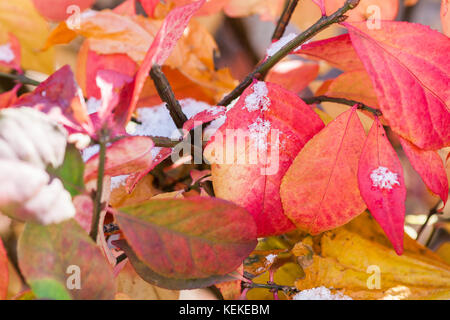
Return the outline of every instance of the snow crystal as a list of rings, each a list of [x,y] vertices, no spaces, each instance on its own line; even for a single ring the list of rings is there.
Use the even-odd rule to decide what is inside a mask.
[[[224,115],[218,118],[211,122],[204,132],[204,139],[208,142],[217,131],[225,122],[227,118],[227,114],[235,105],[239,99],[240,98],[237,98],[231,102],[227,107]],[[221,109],[219,108],[215,108],[219,110]]]
[[[266,265],[271,264],[272,264],[277,256],[278,255],[272,254],[270,254],[265,257],[266,262],[265,263]]]
[[[302,291],[293,296],[293,300],[352,300],[352,298],[343,294],[339,292],[335,294],[332,294],[330,290],[327,288],[322,286],[320,287],[314,288]]]
[[[376,169],[373,170],[370,176],[371,179],[374,187],[377,187],[381,189],[392,189],[393,185],[400,185],[397,174],[390,171],[388,168],[380,166]]]
[[[271,45],[267,50],[267,56],[270,57],[277,53],[278,51],[288,43],[294,39],[297,35],[298,34],[293,33],[289,33],[277,41],[271,44]]]
[[[111,178],[111,191],[118,188],[123,185],[125,185],[126,181],[126,179],[130,176],[128,175],[119,175],[121,176],[116,176]]]
[[[264,111],[268,110],[271,103],[270,99],[267,97],[268,89],[264,81],[259,81],[253,85],[254,92],[248,95],[245,100],[245,104],[243,108],[246,108],[250,112],[258,110]]]
[[[1,45],[0,48],[0,61],[2,61],[8,63],[12,62],[14,60],[15,56],[14,52],[12,51],[11,46],[8,42],[7,44]]]
[[[250,137],[255,143],[257,145],[258,151],[266,151],[267,149],[267,136],[270,130],[271,125],[270,121],[264,120],[258,117],[255,122],[248,126],[250,133]]]
[[[87,108],[88,114],[92,114],[97,112],[99,109],[102,103],[103,102],[99,99],[93,98],[95,97],[90,97],[87,101]]]

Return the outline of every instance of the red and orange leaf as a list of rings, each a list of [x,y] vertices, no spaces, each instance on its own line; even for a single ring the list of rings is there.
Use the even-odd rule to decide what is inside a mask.
[[[399,138],[404,151],[413,167],[419,174],[426,185],[430,190],[441,198],[445,206],[448,198],[449,186],[443,162],[437,151],[430,151],[422,150],[406,140]]]
[[[37,298],[45,299],[60,298],[60,296],[54,297],[55,292],[46,289],[47,280],[50,280],[58,285],[64,296],[78,300],[87,299],[103,299],[110,300],[114,298],[115,286],[112,270],[108,264],[97,246],[75,220],[69,220],[62,223],[45,226],[27,223],[18,243],[18,257],[20,269]],[[67,286],[71,275],[77,276],[76,271],[79,271],[80,288],[70,290]]]
[[[187,199],[175,199],[153,200],[140,204],[123,208],[115,215],[119,225],[127,241],[139,259],[155,272],[168,278],[186,279],[205,278],[218,275],[225,275],[237,269],[256,246],[256,229],[253,219],[246,210],[227,201],[211,198],[191,198]]]
[[[147,168],[152,161],[152,156],[151,151],[154,145],[153,141],[150,138],[141,136],[134,136],[121,139],[112,144],[106,149],[105,176],[116,176],[130,174],[138,172]],[[99,154],[97,153],[88,160],[85,167],[84,178],[85,182],[92,180],[97,178],[99,159]]]
[[[299,60],[290,60],[288,61],[283,61],[275,65],[269,72],[266,77],[266,81],[278,84],[290,91],[297,93],[301,92],[304,89],[318,76],[319,70],[319,65],[316,63],[306,63]]]
[[[359,164],[358,173],[358,179],[360,192],[369,210],[386,234],[398,255],[403,254],[404,221],[405,211],[406,189],[404,181],[403,169],[400,161],[398,157],[386,136],[385,130],[377,117],[372,127],[366,140]]]
[[[441,6],[441,10],[440,12],[442,25],[443,29],[443,33],[447,36],[450,37],[450,4],[449,0],[442,0]]]
[[[216,196],[236,203],[246,208],[254,216],[258,229],[258,237],[283,233],[294,228],[293,224],[283,212],[279,191],[281,180],[299,151],[312,137],[324,127],[323,123],[314,111],[293,93],[274,83],[254,82],[252,86],[246,89],[234,107],[227,112],[227,117],[225,122],[216,133],[205,151],[206,155],[211,154],[213,184]],[[239,144],[239,132],[243,138],[249,138],[247,143]],[[237,141],[236,152],[233,146],[229,146],[227,140]]]
[[[294,222],[296,226],[311,233],[315,234],[338,227],[346,223],[364,211],[365,205],[359,193],[357,177],[358,162],[366,136],[364,130],[356,112],[356,106],[339,116],[307,143],[298,155],[284,177],[280,189],[281,197],[285,214]]]
[[[422,149],[435,150],[450,145],[450,114],[448,106],[450,102],[450,68],[447,52],[450,52],[450,42],[448,37],[427,27],[417,24],[405,22],[382,21],[380,29],[368,28],[365,22],[343,24],[348,28],[354,48],[363,62],[372,80],[383,115],[393,130]]]
[[[153,18],[156,6],[160,3],[160,0],[139,0],[144,10],[149,17]]]
[[[14,106],[24,106],[31,107],[48,114],[57,121],[66,126],[69,130],[82,131],[89,133],[93,133],[93,128],[92,123],[87,113],[85,102],[80,89],[76,83],[71,68],[67,65],[58,70],[42,83],[32,92],[21,96]]]
[[[76,14],[76,11],[69,10],[71,6],[76,6],[80,12],[90,7],[94,4],[95,0],[33,0],[34,5],[41,15],[50,20],[55,21],[61,21],[66,19],[72,14]]]
[[[21,48],[20,43],[16,36],[9,32],[8,38],[8,42],[0,44],[0,67],[12,68],[13,69],[20,72],[21,70]]]
[[[7,296],[9,279],[8,259],[6,251],[4,247],[1,238],[0,241],[0,300],[5,300]]]
[[[344,71],[363,70],[364,66],[358,56],[352,45],[352,43],[348,34],[345,34],[323,40],[316,41],[304,44],[297,50],[293,52],[297,54],[305,55],[309,58],[320,60],[324,60],[334,67],[335,67]]]
[[[17,84],[17,85],[13,87],[14,88],[10,90],[2,93],[0,95],[0,109],[6,108],[16,103],[17,99],[17,94],[18,90],[23,86],[21,84]]]

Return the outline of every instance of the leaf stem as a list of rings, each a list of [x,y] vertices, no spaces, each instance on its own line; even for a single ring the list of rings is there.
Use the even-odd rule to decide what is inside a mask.
[[[0,72],[0,77],[5,78],[6,78],[17,81],[25,85],[30,85],[37,86],[41,83],[40,82],[32,79],[22,74],[12,74],[8,73]]]
[[[382,112],[379,110],[368,106],[360,102],[353,100],[342,98],[338,98],[330,97],[322,95],[323,96],[317,96],[309,98],[302,98],[303,101],[307,104],[314,104],[324,102],[330,102],[342,104],[350,106],[358,105],[358,109],[363,110],[370,112],[375,116],[382,116]]]
[[[217,105],[226,106],[242,94],[243,91],[252,84],[253,79],[260,79],[277,63],[302,44],[332,24],[341,22],[348,18],[344,14],[358,5],[360,0],[347,0],[343,6],[330,16],[323,16],[312,26],[285,45],[276,53],[261,63],[229,94],[222,99]]]
[[[103,183],[105,166],[106,156],[106,141],[105,136],[102,132],[100,135],[99,144],[100,148],[99,153],[99,161],[97,179],[97,189],[95,194],[94,207],[90,235],[92,239],[96,242],[97,240],[98,231],[100,215],[102,208],[102,203]]]
[[[186,116],[183,112],[181,106],[176,98],[168,80],[162,71],[160,65],[155,65],[151,68],[150,75],[155,85],[159,95],[166,105],[174,122],[178,128],[182,128],[184,123],[188,120]]]
[[[286,0],[286,3],[283,11],[277,23],[276,27],[272,36],[272,41],[275,41],[280,39],[283,35],[294,11],[298,3],[298,0]]]

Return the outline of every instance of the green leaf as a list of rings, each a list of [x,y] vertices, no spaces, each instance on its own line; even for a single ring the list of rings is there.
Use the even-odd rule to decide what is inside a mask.
[[[49,278],[47,279],[41,279],[35,280],[30,282],[30,286],[34,294],[41,299],[62,300],[72,300],[71,296],[67,290],[65,286],[64,286],[59,282],[53,279]]]
[[[54,177],[58,177],[63,183],[65,189],[69,191],[72,197],[73,197],[82,193],[84,189],[84,182],[83,178],[84,172],[84,163],[81,155],[77,148],[72,144],[68,144],[66,149],[64,161],[62,165],[57,168],[50,167],[47,169],[48,173]]]

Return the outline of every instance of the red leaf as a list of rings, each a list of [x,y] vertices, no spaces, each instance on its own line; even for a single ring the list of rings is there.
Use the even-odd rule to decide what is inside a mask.
[[[426,185],[432,192],[440,196],[445,206],[448,196],[449,187],[446,173],[442,159],[436,151],[430,151],[422,150],[406,140],[399,138],[404,151],[413,167],[419,174]]]
[[[162,25],[154,39],[135,77],[135,82],[130,104],[125,104],[117,111],[118,123],[128,123],[136,107],[142,90],[151,68],[154,64],[163,65],[172,52],[187,26],[192,17],[203,4],[207,0],[200,0],[190,4],[176,8],[167,15]]]
[[[9,107],[10,106],[14,104],[17,100],[17,93],[19,89],[20,89],[22,85],[20,84],[18,84],[14,86],[14,88],[8,91],[4,92],[0,94],[0,109]]]
[[[73,131],[85,131],[90,134],[93,134],[93,125],[87,113],[85,102],[80,89],[74,80],[74,76],[69,66],[66,65],[51,75],[48,79],[43,82],[32,92],[21,96],[14,106],[26,106],[31,107],[48,114],[56,120],[64,125]]]
[[[155,17],[154,16],[154,12],[156,7],[160,1],[161,0],[140,0],[141,3],[147,15],[151,18]]]
[[[185,135],[186,135],[193,129],[198,126],[215,120],[225,115],[226,111],[226,108],[221,106],[215,106],[215,107],[202,111],[198,113],[184,123],[183,128]]]
[[[403,249],[404,223],[405,209],[406,189],[404,181],[403,169],[397,155],[392,147],[380,122],[377,118],[369,133],[359,162],[358,177],[359,186],[361,194],[368,208],[372,215],[382,228],[393,245],[398,255],[402,255]]]
[[[339,69],[346,71],[360,70],[365,68],[364,67],[359,58],[352,45],[352,43],[348,34],[345,34],[327,39],[303,44],[299,50],[294,51],[295,54],[307,55],[308,57],[319,60],[325,60],[331,65]]]
[[[21,48],[19,40],[11,33],[9,33],[9,37],[8,42],[0,45],[0,66],[14,69],[21,72]]]
[[[246,89],[234,107],[228,111],[226,120],[216,133],[205,151],[208,159],[208,154],[214,154],[211,158],[214,189],[217,197],[232,201],[246,208],[254,216],[258,229],[258,237],[283,233],[294,228],[293,224],[283,212],[279,191],[282,178],[295,157],[305,144],[318,132],[325,126],[315,112],[293,93],[275,84],[260,82],[256,82]],[[227,139],[237,140],[232,135],[239,135],[239,129],[242,133],[242,138],[249,138],[249,143],[237,144],[237,150],[227,145]],[[228,159],[230,152],[232,157]]]
[[[0,300],[5,300],[7,296],[8,290],[9,276],[8,263],[8,259],[7,254],[2,242],[1,237],[0,240]]]
[[[288,61],[283,61],[275,65],[275,67],[270,70],[266,78],[266,81],[278,84],[290,91],[297,93],[301,92],[304,89],[316,78],[319,72],[319,65],[316,63],[305,63],[299,60],[292,60]]]
[[[125,0],[125,1],[116,7],[115,7],[113,11],[116,13],[124,15],[128,15],[131,16],[136,15],[136,0]]]
[[[229,202],[213,198],[191,198],[187,199],[152,200],[145,203],[123,208],[115,216],[127,241],[139,259],[155,272],[165,277],[183,279],[205,278],[217,275],[224,275],[235,270],[256,246],[256,228],[253,220],[246,210]]]
[[[300,228],[315,234],[338,227],[346,223],[364,211],[364,203],[359,193],[356,174],[358,166],[358,162],[366,135],[356,112],[356,106],[339,116],[324,129],[316,135],[304,146],[283,178],[280,191],[285,214]]]
[[[364,64],[372,80],[383,115],[393,130],[422,149],[433,150],[450,145],[450,113],[448,107],[450,100],[450,65],[448,61],[448,52],[450,52],[450,41],[447,37],[422,25],[404,22],[381,21],[381,29],[369,29],[365,22],[357,23],[344,23],[349,31],[353,45]]]
[[[112,177],[134,173],[148,168],[152,160],[151,150],[154,145],[152,140],[148,137],[136,136],[134,137],[129,137],[118,140],[109,146],[106,151],[105,172],[104,174]],[[99,161],[99,154],[97,153],[88,160],[85,167],[84,180],[86,182],[97,178],[97,174]]]
[[[78,195],[73,198],[73,203],[76,210],[76,213],[74,218],[85,231],[89,233],[91,229],[93,209],[93,203],[92,199],[89,195],[84,194]]]

